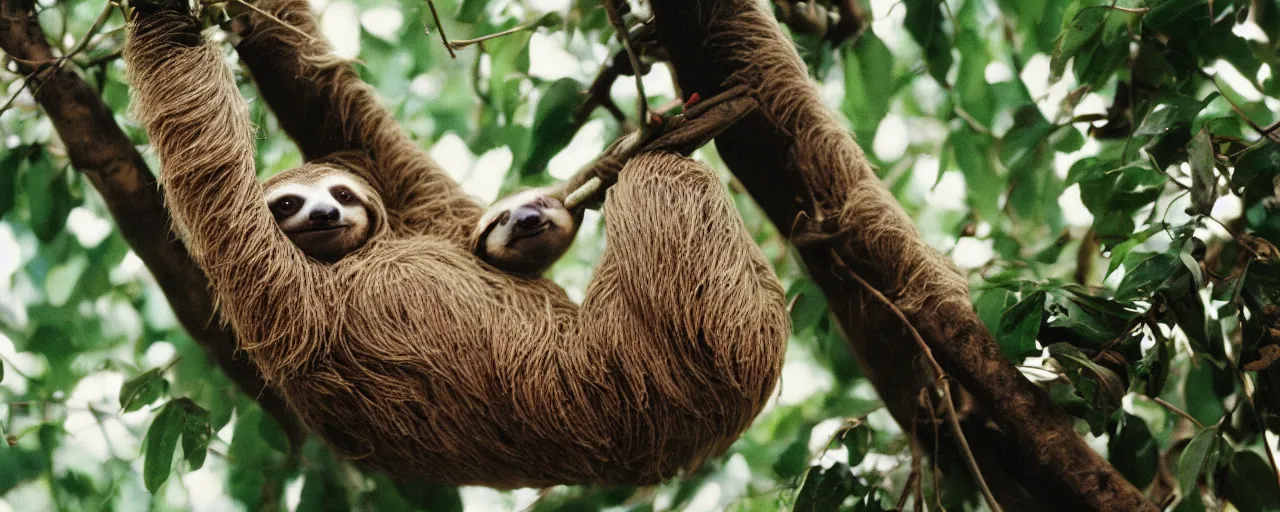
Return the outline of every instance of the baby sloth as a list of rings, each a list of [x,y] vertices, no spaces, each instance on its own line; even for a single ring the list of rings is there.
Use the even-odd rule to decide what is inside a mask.
[[[324,166],[310,165],[277,174],[264,184],[264,198],[277,224],[290,240],[307,255],[325,263],[333,263],[362,246],[370,236],[374,219],[370,209],[371,192],[362,180],[346,172]]]
[[[482,216],[471,237],[473,250],[476,255],[494,267],[513,274],[532,276],[540,275],[565,253],[573,241],[581,221],[581,211],[576,214],[568,211],[551,187],[523,191],[499,200]]]

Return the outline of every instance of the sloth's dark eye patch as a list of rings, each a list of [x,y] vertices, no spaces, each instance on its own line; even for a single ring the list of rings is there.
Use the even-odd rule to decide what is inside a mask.
[[[345,205],[350,204],[356,201],[356,196],[350,189],[344,186],[335,186],[330,191],[331,195],[341,204]]]
[[[500,225],[506,225],[510,221],[511,217],[510,209],[501,213],[495,220],[495,224]]]
[[[276,199],[269,207],[273,215],[277,220],[287,218],[298,212],[303,204],[303,199],[295,195],[288,195]]]

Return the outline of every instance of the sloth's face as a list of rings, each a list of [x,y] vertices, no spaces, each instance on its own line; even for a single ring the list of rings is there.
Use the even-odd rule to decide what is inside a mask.
[[[481,237],[477,242],[476,252],[483,259],[498,268],[513,273],[531,275],[541,274],[563,255],[571,244],[578,228],[577,219],[563,205],[559,200],[546,194],[540,190],[529,190],[498,201],[481,219]]]
[[[309,256],[321,261],[332,263],[360,247],[368,240],[371,229],[371,217],[368,205],[369,199],[364,187],[347,177],[339,174],[332,174],[313,181],[287,181],[274,185],[266,191],[265,195],[268,206],[278,225],[293,243]]]

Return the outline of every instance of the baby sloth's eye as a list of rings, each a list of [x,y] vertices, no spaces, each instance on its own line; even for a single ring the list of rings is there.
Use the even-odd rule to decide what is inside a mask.
[[[285,196],[275,201],[270,208],[273,214],[278,218],[285,218],[290,216],[297,212],[302,204],[302,200],[295,196]]]
[[[343,186],[338,186],[331,189],[331,193],[336,200],[341,204],[349,204],[355,201],[355,197],[351,190]]]

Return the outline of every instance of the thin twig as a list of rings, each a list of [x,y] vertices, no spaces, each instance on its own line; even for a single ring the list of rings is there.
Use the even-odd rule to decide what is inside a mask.
[[[875,298],[886,306],[902,322],[918,345],[935,374],[935,380],[941,392],[948,423],[964,456],[965,460],[989,507],[994,512],[1001,512],[1002,510],[986,483],[960,426],[953,402],[949,386],[949,378],[932,354],[931,350],[918,331],[900,308],[845,264],[836,250],[832,249],[833,256],[846,268],[847,274]]]
[[[452,59],[456,59],[456,54],[450,45],[440,18],[434,4],[433,0],[426,0],[440,35],[442,42],[448,51]]]
[[[639,58],[632,47],[630,36],[617,5],[617,0],[604,0],[603,2],[607,15],[617,34],[618,39],[620,40],[633,68],[637,91],[637,114],[640,127],[641,139],[645,138],[650,132],[650,128],[648,107]]]
[[[308,42],[315,43],[316,39],[311,35],[295,26],[285,22],[272,14],[242,0],[231,0],[241,5],[292,31],[306,38]]]
[[[1153,400],[1158,404],[1164,407],[1177,415],[1182,417],[1190,421],[1200,429],[1207,428],[1202,423],[1188,413],[1170,403],[1159,397],[1153,397]]]
[[[483,42],[492,39],[531,29],[536,29],[539,25],[539,21],[533,21],[509,29],[475,38],[471,39],[455,40],[446,40],[445,43],[451,50],[451,55],[453,55],[453,50],[459,50],[471,45]]]
[[[1240,109],[1223,91],[1219,82],[1216,73],[1208,76],[1220,95],[1229,105],[1232,109],[1242,120],[1263,137],[1267,138],[1280,143],[1280,136],[1274,134],[1275,127],[1263,127],[1259,125]]]
[[[89,30],[72,49],[51,63],[45,62],[45,66],[51,65],[52,69],[47,74],[54,74],[60,71],[65,62],[86,48],[89,41],[102,27],[113,12],[114,5],[108,2],[103,9]],[[5,112],[22,92],[26,89],[37,74],[46,72],[44,67],[36,67],[24,78],[23,83],[19,88],[0,108],[0,113]],[[33,97],[38,94],[45,81],[41,81],[32,92]]]

